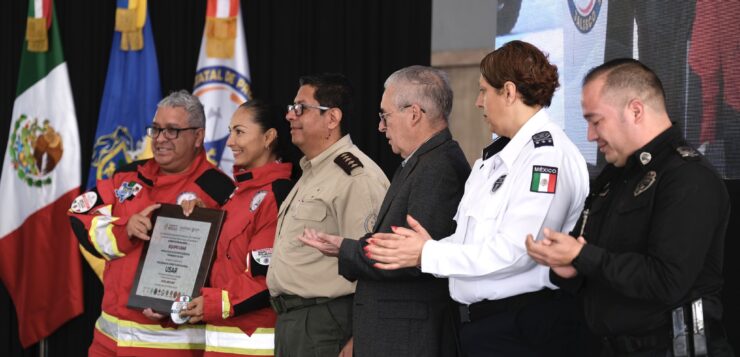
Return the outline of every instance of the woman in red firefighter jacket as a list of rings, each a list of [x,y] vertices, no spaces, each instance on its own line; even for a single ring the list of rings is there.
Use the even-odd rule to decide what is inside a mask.
[[[94,338],[89,350],[89,356],[202,356],[205,344],[205,334],[202,326],[174,326],[166,320],[153,321],[137,309],[128,308],[127,303],[145,240],[149,239],[147,233],[151,228],[150,213],[162,203],[178,204],[185,200],[198,199],[207,207],[218,208],[226,202],[234,189],[233,181],[207,161],[203,148],[205,117],[202,106],[196,97],[183,91],[170,94],[159,103],[155,117],[147,132],[151,139],[152,159],[137,161],[120,168],[108,178],[98,180],[96,187],[76,198],[69,211],[72,227],[79,241],[89,252],[106,259],[103,277],[104,294],[102,304],[102,313],[95,325]],[[161,291],[156,294],[167,294],[170,299],[175,292]]]
[[[206,322],[206,355],[231,356],[272,356],[274,348],[274,329],[276,317],[269,304],[269,295],[266,285],[266,276],[271,257],[279,206],[292,187],[290,179],[292,164],[281,162],[283,145],[278,144],[288,139],[288,134],[278,133],[278,127],[286,123],[272,115],[268,105],[253,99],[239,107],[231,119],[229,138],[226,143],[234,154],[234,177],[237,187],[235,193],[225,206],[226,218],[217,245],[216,258],[211,269],[208,287],[202,289],[202,296],[195,298],[181,316],[190,316],[189,323]],[[190,201],[182,204],[186,215],[191,212],[197,201]]]

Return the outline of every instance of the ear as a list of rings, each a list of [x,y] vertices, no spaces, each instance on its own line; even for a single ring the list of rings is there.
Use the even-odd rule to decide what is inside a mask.
[[[517,94],[518,94],[516,86],[513,82],[509,81],[506,81],[503,86],[503,90],[507,104],[513,104],[513,103],[517,98]]]
[[[411,108],[412,112],[412,117],[410,121],[411,122],[411,126],[415,126],[419,124],[421,120],[423,112],[422,113],[422,108],[417,104],[413,104]]]
[[[274,128],[270,128],[263,134],[265,139],[266,148],[269,148],[273,146],[277,139],[277,130]]]
[[[645,107],[643,102],[638,98],[632,98],[627,104],[626,110],[628,117],[632,119],[634,123],[640,123],[644,120],[645,112]]]
[[[202,145],[203,147],[205,132],[205,128],[199,128],[195,130],[196,139],[195,144],[195,148],[200,148]]]
[[[343,115],[342,111],[338,108],[330,108],[325,114],[329,115],[328,129],[333,130],[339,127]]]

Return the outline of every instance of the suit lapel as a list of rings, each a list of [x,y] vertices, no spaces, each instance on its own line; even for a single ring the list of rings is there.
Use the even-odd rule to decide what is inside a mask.
[[[451,134],[447,128],[432,137],[418,149],[411,157],[405,166],[399,166],[394,175],[390,186],[388,190],[378,213],[378,218],[372,231],[377,232],[383,221],[394,199],[404,184],[407,179],[414,170],[419,161],[420,157],[449,140],[451,140]]]
[[[382,223],[384,218],[387,213],[391,203],[393,199],[397,194],[404,181],[406,176],[403,172],[408,167],[410,163],[405,166],[406,167],[399,166],[394,174],[391,184],[385,196],[378,213],[378,218],[373,229],[374,232],[377,232]]]

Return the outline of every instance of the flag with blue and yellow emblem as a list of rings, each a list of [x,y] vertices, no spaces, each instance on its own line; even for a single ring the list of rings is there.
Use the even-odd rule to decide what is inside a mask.
[[[91,165],[87,183],[88,188],[95,186],[96,180],[110,177],[118,167],[133,161],[152,157],[146,130],[156,112],[157,104],[161,98],[161,91],[157,61],[151,25],[147,14],[147,0],[117,0],[115,27],[107,75],[96,133]]]

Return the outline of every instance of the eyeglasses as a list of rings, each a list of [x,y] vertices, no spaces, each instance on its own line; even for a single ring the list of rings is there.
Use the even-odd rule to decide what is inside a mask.
[[[288,112],[293,111],[296,116],[300,116],[303,114],[304,108],[308,108],[317,109],[323,112],[324,111],[331,109],[330,107],[322,106],[321,105],[315,106],[307,104],[301,103],[297,103],[299,104],[295,104],[287,105],[287,110]]]
[[[200,129],[199,127],[177,128],[173,128],[169,127],[163,128],[151,126],[146,128],[146,135],[154,139],[155,139],[161,134],[159,133],[164,133],[164,136],[166,139],[173,140],[178,138],[181,131],[189,130],[193,130]]]
[[[390,115],[395,113],[400,112],[408,108],[413,106],[413,104],[409,104],[407,105],[402,107],[396,111],[394,112],[385,113],[383,112],[379,112],[378,115],[380,119],[380,121],[383,125],[387,125],[387,119]],[[422,108],[420,108],[421,112],[425,114],[425,110]]]

